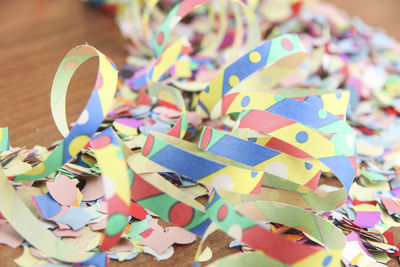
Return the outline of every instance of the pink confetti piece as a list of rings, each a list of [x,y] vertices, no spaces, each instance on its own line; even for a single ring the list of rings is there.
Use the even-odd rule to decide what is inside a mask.
[[[158,106],[153,109],[153,112],[159,113],[160,115],[164,115],[164,117],[163,118],[167,120],[176,119],[180,117],[181,113],[181,112],[174,109],[165,107],[163,106]],[[160,117],[161,119],[161,116]]]
[[[84,187],[81,191],[81,192],[83,196],[82,200],[85,201],[90,201],[98,199],[104,196],[104,188],[102,178],[99,176],[92,176],[87,178],[86,179],[86,183]]]
[[[107,202],[106,201],[102,201],[100,204],[100,208],[99,206],[98,212],[100,212],[106,214],[107,214],[108,206]]]
[[[14,229],[13,227],[4,220],[1,220],[0,225],[0,243],[3,244],[7,245],[13,248],[16,248],[22,244],[24,240]]]
[[[200,126],[202,124],[202,120],[199,114],[198,114],[195,112],[191,111],[187,113],[188,120],[189,124],[196,128]]]
[[[68,225],[60,222],[54,221],[59,228],[61,230],[65,230],[70,229],[72,228]]]
[[[146,246],[154,250],[157,254],[162,254],[167,251],[167,249],[173,245],[174,241],[168,238],[167,239],[167,234],[165,232],[157,231],[153,231],[150,235],[137,243],[140,245]]]
[[[182,228],[178,227],[169,227],[165,228],[166,237],[175,243],[180,244],[188,244],[193,243],[197,239],[196,235]]]
[[[148,224],[153,230],[162,232],[164,231],[162,227],[158,224],[158,219],[151,219],[148,223]]]
[[[60,229],[57,229],[53,231],[54,234],[59,237],[77,237],[82,235],[83,233],[83,231],[81,229],[76,231],[68,229],[64,230]]]
[[[392,212],[395,213],[400,214],[400,204],[393,200],[392,198],[388,197],[381,197],[381,200],[383,204],[387,210]]]
[[[105,218],[103,219],[98,222],[89,224],[89,226],[92,231],[96,231],[105,229],[107,224],[107,218]]]
[[[111,248],[108,252],[109,253],[113,254],[121,252],[131,252],[134,248],[134,246],[129,240],[125,239],[121,239],[116,245]]]
[[[60,175],[54,182],[47,182],[47,187],[50,194],[59,204],[65,206],[69,206],[73,204],[75,200],[77,195],[77,191],[75,183],[71,179],[64,175]]]

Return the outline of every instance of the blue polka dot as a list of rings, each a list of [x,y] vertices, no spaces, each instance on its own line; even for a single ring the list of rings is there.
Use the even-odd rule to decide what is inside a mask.
[[[332,256],[328,255],[330,256],[325,257],[325,259],[323,261],[323,265],[324,267],[329,265],[330,264],[332,260]]]
[[[338,98],[339,100],[342,96],[342,93],[340,92],[336,93],[337,100]]]
[[[209,86],[207,86],[204,90],[205,93],[208,93],[209,91]]]
[[[257,176],[258,172],[256,171],[252,171],[251,173],[251,177],[254,178]]]
[[[307,162],[305,162],[305,168],[308,170],[310,170],[313,166],[311,163]]]
[[[250,97],[249,96],[245,96],[245,98],[244,96],[241,102],[241,106],[243,107],[245,107],[249,104],[250,100]]]
[[[305,131],[301,131],[297,133],[296,136],[296,141],[299,143],[305,143],[308,139],[308,135]]]
[[[249,139],[248,137],[248,141],[254,143],[256,143],[257,139],[256,137],[250,137]]]
[[[322,109],[323,109],[324,105],[322,99],[318,96],[310,96],[306,98],[305,101],[306,102],[310,104],[314,105]]]

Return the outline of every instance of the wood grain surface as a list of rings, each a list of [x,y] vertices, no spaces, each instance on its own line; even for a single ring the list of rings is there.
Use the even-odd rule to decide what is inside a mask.
[[[126,55],[124,48],[126,42],[121,36],[112,16],[89,7],[80,1],[64,0],[0,0],[0,109],[0,127],[9,127],[12,146],[21,146],[32,147],[37,144],[46,146],[63,137],[58,132],[53,122],[50,110],[50,92],[52,80],[60,61],[69,50],[77,45],[87,42],[94,46],[115,61],[118,68],[122,67]],[[400,28],[396,24],[400,8],[400,0],[385,0],[381,1],[371,0],[329,0],[352,15],[360,16],[367,24],[387,29],[387,33],[400,40]],[[96,62],[94,58],[82,66],[72,80],[67,98],[67,117],[70,122],[76,120],[83,108],[94,85],[96,69]],[[181,246],[175,245],[175,255],[167,261],[156,262],[152,256],[141,254],[133,261],[122,263],[111,261],[109,266],[191,266],[198,242],[190,245]],[[227,247],[231,239],[221,232],[216,232],[206,242],[206,246],[210,246],[213,252],[213,260],[238,251]],[[0,244],[0,266],[16,266],[13,260],[22,253],[21,248],[13,249]],[[388,266],[400,266],[393,259]],[[400,231],[396,231],[396,236],[400,235]]]

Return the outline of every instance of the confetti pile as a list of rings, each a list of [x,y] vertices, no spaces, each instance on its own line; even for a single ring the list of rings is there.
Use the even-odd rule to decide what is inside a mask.
[[[23,254],[14,261],[20,266],[49,266],[67,264],[78,266],[105,266],[110,259],[121,261],[133,260],[139,253],[148,253],[160,262],[173,256],[175,244],[190,244],[200,239],[197,255],[192,255],[195,266],[214,259],[210,247],[203,249],[203,242],[218,228],[232,238],[232,255],[212,262],[210,266],[383,266],[391,260],[398,261],[400,244],[395,244],[392,229],[400,226],[400,118],[400,45],[381,31],[370,27],[327,4],[314,1],[288,0],[216,0],[152,1],[130,0],[113,2],[89,1],[89,3],[114,14],[122,33],[129,41],[127,63],[119,73],[112,61],[94,47],[86,44],[72,49],[63,59],[54,78],[51,94],[51,109],[57,127],[64,137],[47,148],[37,146],[32,149],[10,147],[7,127],[0,129],[0,243],[13,247],[23,246]],[[77,122],[68,126],[65,115],[65,99],[69,81],[82,63],[93,57],[99,58],[96,84],[88,101]],[[160,227],[159,218],[174,226]],[[198,199],[207,199],[205,206]]]

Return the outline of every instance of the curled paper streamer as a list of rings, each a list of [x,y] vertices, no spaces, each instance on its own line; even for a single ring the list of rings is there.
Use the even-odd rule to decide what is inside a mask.
[[[355,166],[354,157],[355,153],[354,136],[351,130],[338,116],[343,116],[347,108],[348,94],[340,101],[343,92],[338,92],[335,96],[343,105],[316,106],[314,99],[332,103],[330,94],[289,98],[277,95],[254,92],[242,92],[239,85],[236,94],[234,88],[251,74],[264,67],[272,72],[277,68],[288,68],[288,72],[282,72],[272,84],[278,82],[288,74],[305,58],[299,41],[293,34],[274,39],[246,54],[223,71],[215,78],[200,96],[199,104],[208,115],[217,107],[221,107],[221,111],[213,112],[213,117],[235,112],[242,112],[237,123],[237,132],[243,135],[242,128],[248,128],[254,132],[247,132],[245,136],[263,144],[256,144],[211,128],[204,128],[198,147],[213,154],[197,151],[194,144],[166,135],[154,132],[149,135],[143,148],[142,155],[164,167],[187,178],[230,191],[248,194],[258,194],[261,183],[278,189],[272,198],[268,196],[266,200],[285,202],[289,199],[296,199],[292,193],[298,194],[302,202],[288,201],[304,208],[319,210],[331,210],[341,205],[344,201],[355,174]],[[297,251],[289,257],[283,254],[276,244],[288,242],[287,246],[297,246],[289,241],[278,241],[271,237],[259,239],[263,232],[269,236],[268,231],[238,214],[230,218],[225,225],[220,223],[230,212],[235,215],[234,208],[220,197],[215,188],[210,198],[211,203],[218,198],[223,204],[219,209],[210,209],[211,205],[207,205],[206,212],[210,220],[232,236],[255,248],[261,250],[273,259],[296,266],[306,266],[319,260],[325,266],[338,264],[345,244],[345,239],[342,233],[327,222],[322,223],[330,226],[335,236],[341,236],[338,242],[327,247],[331,250],[323,250],[301,245],[290,250]],[[318,194],[313,192],[317,185],[322,171],[336,171],[344,186],[344,190]],[[284,204],[272,204],[272,202],[262,202],[269,207],[269,214],[279,214]],[[185,223],[176,221],[181,227],[193,223],[193,212],[186,212],[181,214]],[[275,172],[282,166],[286,168],[286,164],[292,168],[293,178]],[[299,167],[306,171],[313,169],[310,175],[300,176],[306,181],[296,181],[296,171]],[[243,239],[243,228],[256,227],[258,234],[252,233]],[[268,174],[269,157],[281,155],[282,160],[274,161],[273,167]],[[279,108],[280,104],[295,106],[295,112],[287,113],[287,109]],[[247,198],[230,197],[228,193],[228,198],[238,205]],[[240,107],[231,107],[237,95],[240,95]],[[352,140],[347,147],[343,147],[346,134]],[[301,211],[304,216],[314,216],[313,214],[298,208],[292,208]],[[293,61],[279,59],[291,56],[298,59]],[[251,101],[257,94],[262,98],[258,101]],[[343,169],[337,169],[341,160],[344,165]],[[254,110],[244,109],[251,103]],[[288,205],[289,214],[296,212]],[[188,207],[181,199],[181,207]],[[247,66],[259,62],[254,68]],[[257,84],[257,80],[250,78],[251,82]],[[296,114],[296,110],[302,110],[304,113]],[[142,202],[145,207],[154,205],[147,204]],[[277,221],[289,225],[287,221]],[[266,125],[266,130],[259,127]],[[258,110],[258,106],[262,106],[262,110]],[[320,230],[313,232],[318,235]],[[240,78],[234,73],[240,73]],[[268,101],[262,101],[265,96]],[[330,149],[324,150],[324,145]],[[274,240],[271,244],[267,240]],[[306,222],[313,221],[307,218]]]
[[[344,264],[366,264],[376,261],[363,253],[368,251],[393,252],[395,248],[388,245],[381,235],[399,218],[398,199],[398,149],[396,142],[399,136],[397,114],[399,116],[398,89],[397,43],[381,32],[366,26],[359,20],[351,20],[343,13],[324,3],[301,1],[243,1],[248,8],[233,1],[182,1],[174,8],[174,1],[126,1],[120,5],[127,9],[119,13],[122,29],[133,42],[125,75],[121,75],[123,101],[129,102],[140,92],[137,104],[149,104],[149,98],[142,101],[147,91],[162,107],[144,107],[147,113],[142,123],[146,130],[137,129],[126,135],[116,127],[128,146],[137,152],[142,148],[142,156],[138,153],[126,153],[130,168],[143,179],[141,187],[155,191],[146,198],[132,186],[132,197],[156,214],[205,238],[217,226],[212,220],[216,215],[191,202],[190,196],[178,190],[180,184],[184,186],[200,181],[209,185],[215,185],[215,190],[228,207],[252,220],[256,217],[265,222],[267,218],[259,216],[260,208],[247,213],[256,202],[274,203],[268,214],[297,214],[295,209],[286,209],[283,205],[293,205],[308,211],[330,211],[317,214],[330,220],[346,234],[351,233],[342,259]],[[235,259],[243,265],[287,266],[288,260],[268,251],[274,258],[267,258],[256,238],[247,242],[260,250],[250,254],[225,258],[213,264],[233,264]],[[357,145],[360,156],[362,174],[349,190],[356,172],[355,139],[352,130],[345,122],[349,99],[352,105],[349,117],[360,139]],[[311,252],[309,265],[339,265],[338,256],[326,255],[320,257]],[[298,244],[310,239],[316,243],[325,244],[304,230],[304,234],[287,234],[286,238],[294,240]],[[239,174],[247,170],[262,175],[256,187],[246,174],[239,178]],[[341,185],[337,186],[320,185],[320,176],[324,178],[337,177]],[[339,253],[343,247],[326,244],[328,253]],[[267,225],[274,232],[276,227],[283,231],[291,227],[272,224]],[[364,205],[371,205],[376,208],[371,219]],[[189,121],[194,118],[198,120],[186,126],[182,119],[185,112]],[[177,182],[178,188],[172,189],[163,177]],[[285,33],[299,32],[305,49],[292,34]],[[116,115],[114,125],[129,112]],[[258,14],[255,25],[251,13],[245,10],[251,10]],[[376,260],[385,261],[382,253],[375,253]],[[205,120],[202,135],[199,112]],[[164,134],[150,133],[149,129],[160,130]],[[235,237],[227,226],[219,226]],[[293,264],[304,264],[299,256]],[[310,54],[302,64],[306,49]],[[156,113],[167,110],[171,116]],[[278,87],[294,87],[289,90],[282,90]],[[260,26],[261,32],[255,32],[255,26]],[[260,43],[260,35],[268,41]],[[177,23],[190,13],[182,24]],[[244,243],[243,251],[251,249]],[[187,38],[179,39],[182,31]],[[166,124],[160,128],[160,118]],[[358,243],[349,239],[357,236]],[[169,15],[162,10],[173,10]],[[161,91],[151,92],[157,86]],[[349,91],[337,91],[339,87]],[[354,244],[361,253],[355,252]],[[128,108],[135,109],[135,103]]]
[[[283,263],[289,264],[293,266],[309,266],[318,262],[323,266],[335,266],[339,263],[346,241],[344,234],[337,228],[328,222],[313,214],[300,208],[289,205],[278,203],[259,201],[246,203],[240,207],[242,211],[252,211],[251,216],[258,220],[263,220],[275,222],[299,229],[313,236],[320,242],[326,246],[329,250],[324,250],[315,246],[296,244],[291,241],[286,239],[278,234],[274,234],[260,225],[239,213],[228,203],[221,198],[216,189],[213,190],[206,206],[207,213],[212,221],[232,237],[256,249],[260,250],[266,255]],[[286,253],[282,248],[288,249],[291,253]],[[280,212],[276,212],[278,208]]]
[[[65,137],[44,161],[30,171],[8,178],[15,181],[33,181],[43,178],[59,169],[63,165],[77,155],[88,142],[102,122],[110,107],[115,93],[117,80],[117,71],[115,65],[105,56],[94,48],[88,45],[82,45],[73,49],[65,56],[58,69],[53,82],[51,98],[53,116],[58,128]],[[126,225],[129,212],[130,195],[129,188],[129,180],[122,152],[115,136],[111,129],[107,129],[90,140],[95,149],[97,158],[105,180],[106,198],[110,204],[108,209],[109,215],[107,228],[100,248],[106,250],[114,245],[119,241],[120,235]],[[81,262],[92,257],[94,253],[79,250],[63,242],[43,227],[26,207],[16,194],[13,188],[3,177],[2,181],[4,190],[1,212],[11,225],[30,243],[40,250],[45,252],[50,257],[68,262]],[[65,112],[65,97],[68,84],[75,70],[85,61],[96,55],[99,59],[99,67],[96,84],[85,108],[81,114],[76,125],[69,131],[66,121]],[[114,166],[119,166],[119,172],[115,172]],[[24,226],[28,220],[30,227]],[[23,214],[24,219],[20,218]]]
[[[252,9],[241,1],[235,0],[231,0],[226,2],[221,0],[214,2],[209,0],[201,1],[186,0],[174,7],[165,19],[155,11],[159,11],[157,7],[158,0],[143,3],[133,0],[126,3],[120,4],[119,20],[123,22],[125,20],[132,21],[132,27],[138,26],[143,31],[130,31],[129,36],[133,42],[142,53],[148,56],[153,56],[148,47],[153,47],[155,51],[156,63],[159,67],[154,68],[154,72],[156,73],[167,65],[172,66],[175,62],[177,54],[172,51],[178,52],[177,45],[171,45],[164,51],[168,37],[174,28],[183,17],[193,11],[200,6],[208,3],[210,21],[208,29],[209,34],[205,35],[201,43],[202,48],[200,52],[202,56],[210,56],[215,57],[215,51],[220,47],[226,33],[228,23],[226,11],[230,7],[234,12],[235,34],[230,55],[227,61],[235,58],[239,55],[241,47],[245,51],[253,48],[260,43],[260,30],[254,13]],[[206,83],[197,81],[189,82],[181,81],[174,79],[171,83],[186,91],[202,91]],[[150,32],[148,28],[149,18],[154,10],[154,20],[164,20],[154,39],[149,37]],[[188,51],[188,46],[184,45],[184,50],[179,56],[186,55]],[[213,28],[218,21],[220,25],[216,29],[217,33],[213,34]],[[154,75],[152,70],[149,74],[157,79],[149,78],[156,81],[160,76]],[[242,22],[243,16],[248,26],[244,29]],[[245,44],[242,46],[242,42],[245,38]],[[174,40],[174,44],[180,42]],[[182,62],[182,60],[178,60],[177,63]],[[184,37],[186,45],[188,43]],[[142,20],[138,19],[142,16]]]
[[[168,182],[161,176],[155,173],[141,175],[134,173],[133,178],[133,182],[131,186],[131,199],[157,214],[163,219],[192,232],[202,237],[210,223],[209,219],[205,212],[205,208],[199,203]]]
[[[260,171],[273,174],[308,187],[312,189],[316,189],[315,179],[317,183],[322,170],[314,167],[311,163],[265,146],[244,140],[231,134],[204,126],[198,147],[203,150],[219,155],[252,167]],[[287,166],[287,168],[282,168],[280,173],[278,166]],[[267,173],[264,177],[266,178]]]
[[[18,175],[13,178],[14,181],[33,181],[45,177],[54,172],[79,153],[82,148],[87,144],[90,138],[97,130],[111,106],[112,101],[116,90],[117,78],[117,70],[113,62],[94,48],[88,45],[82,45],[70,51],[63,59],[58,69],[54,78],[51,94],[51,103],[52,113],[57,127],[65,137],[52,153],[40,164],[34,167],[31,171]],[[89,99],[75,126],[69,131],[66,120],[65,109],[65,98],[69,82],[77,68],[85,61],[94,56],[99,57],[99,66],[96,83]]]
[[[274,85],[294,70],[305,58],[306,54],[297,35],[284,35],[264,43],[255,48],[244,55],[222,71],[214,78],[199,96],[199,106],[205,115],[215,118],[221,114],[217,109],[213,112],[214,108],[225,95],[236,90],[238,85],[244,81],[245,85],[243,88],[253,88],[257,89],[257,87],[252,87],[251,84],[255,78],[248,77],[263,68],[265,69],[253,77],[267,76],[269,81],[263,83],[263,88]]]
[[[96,133],[111,108],[117,82],[117,70],[110,60],[90,45],[80,46],[70,51],[63,60],[55,76],[51,96],[52,113],[57,127],[65,137],[44,161],[27,172],[8,178],[16,182],[33,181],[47,177],[75,157],[84,148],[93,152],[103,179],[108,217],[100,247],[103,252],[109,250],[118,243],[128,223],[131,200],[168,221],[204,238],[218,228],[257,251],[247,255],[226,257],[213,264],[219,266],[238,258],[237,264],[255,262],[264,266],[308,266],[313,265],[338,266],[347,239],[339,229],[312,212],[333,210],[344,203],[356,173],[355,156],[355,136],[344,120],[350,96],[348,92],[311,90],[307,91],[270,90],[298,67],[307,56],[298,35],[286,34],[261,43],[261,35],[253,10],[259,1],[249,1],[248,6],[240,1],[216,1],[208,6],[211,20],[216,20],[216,11],[222,28],[214,33],[215,39],[208,48],[205,39],[200,47],[208,56],[220,48],[227,24],[227,9],[231,9],[235,23],[236,34],[229,52],[216,75],[209,82],[181,81],[172,75],[172,69],[190,65],[191,44],[184,38],[175,40],[167,47],[168,36],[183,17],[211,0],[194,1],[186,0],[172,8],[152,41],[148,21],[152,10],[160,23],[165,17],[159,13],[156,1],[133,1],[122,6],[131,9],[137,17],[133,19],[144,32],[130,36],[138,49],[149,56],[153,56],[148,46],[153,43],[154,58],[136,77],[140,82],[137,90],[147,97],[146,93],[161,105],[174,111],[174,120],[164,133],[152,132],[132,137],[135,148],[132,152],[110,126]],[[0,207],[0,211],[15,229],[30,243],[51,257],[68,262],[81,262],[94,256],[93,252],[81,251],[59,240],[42,226],[19,198],[5,177],[0,177],[6,193]],[[75,70],[86,60],[94,56],[99,57],[99,69],[95,87],[76,125],[69,131],[65,115],[65,98],[68,84]],[[160,174],[172,172],[186,179],[213,187],[205,207],[170,183]],[[188,129],[188,107],[192,108],[197,103],[198,117],[222,120],[225,131],[204,126],[197,144],[184,139]],[[318,245],[296,243],[266,229],[259,221],[273,222],[294,228],[313,238]],[[331,192],[320,191],[318,187],[320,176],[332,172],[344,186]],[[104,123],[111,123],[118,129],[122,129],[128,118],[112,118]],[[25,212],[31,224],[29,230],[23,227],[19,216]],[[179,89],[193,95],[193,103],[186,103]],[[181,77],[192,77],[188,67]],[[241,13],[245,15],[246,27],[242,24]],[[13,209],[24,211],[14,216]],[[11,208],[5,198],[13,199]],[[140,122],[130,120],[137,128]],[[46,242],[39,240],[38,235],[45,237]],[[195,263],[201,251],[200,247],[195,257]],[[146,107],[146,112],[150,113],[151,107]],[[143,7],[144,16],[140,16]]]
[[[199,106],[204,111],[203,115],[216,118],[222,115],[241,112],[233,132],[229,134],[209,128],[204,128],[199,143],[199,148],[212,153],[199,152],[193,144],[175,137],[153,132],[147,138],[141,154],[154,162],[184,177],[230,191],[247,194],[259,194],[261,184],[275,189],[268,188],[254,198],[237,195],[224,195],[235,205],[259,198],[271,201],[285,202],[309,209],[320,210],[329,210],[339,207],[344,201],[355,174],[355,137],[350,128],[342,120],[347,109],[348,101],[348,93],[339,92],[331,93],[310,93],[300,96],[287,97],[274,93],[259,92],[273,86],[295,69],[305,59],[305,53],[298,38],[294,35],[285,35],[267,42],[250,51],[219,73],[199,96]],[[255,248],[261,250],[273,259],[264,261],[289,263],[294,266],[306,266],[320,260],[323,266],[338,265],[345,243],[345,238],[340,231],[318,217],[322,224],[329,225],[335,235],[341,236],[335,244],[328,245],[329,250],[323,250],[313,247],[299,246],[290,250],[298,252],[289,257],[272,248],[287,242],[291,246],[297,246],[290,241],[281,241],[267,242],[273,237],[260,239],[257,234],[251,234],[243,240],[243,229],[251,226],[268,235],[268,231],[255,223],[245,219],[240,215],[232,216],[225,224],[219,224],[230,211],[235,214],[233,207],[216,193],[218,189],[214,190],[209,200],[218,199],[223,203],[224,211],[206,208],[206,213],[211,221],[232,236]],[[329,193],[314,193],[322,172],[335,172],[345,188]],[[269,208],[269,214],[279,214],[285,206],[288,214],[295,213],[296,209],[306,216],[316,216],[309,212],[284,204],[274,204],[264,201]],[[185,227],[193,223],[193,213],[184,199],[180,198],[178,204],[188,210],[180,216],[185,223],[174,221],[179,225]],[[156,46],[156,57],[162,49],[169,31],[159,30]],[[262,77],[274,77],[260,89],[256,87],[262,85]],[[154,70],[163,64],[155,65],[151,73],[157,80],[162,74],[154,75]],[[155,204],[140,202],[145,207],[151,207],[156,211]],[[246,88],[254,88],[251,84],[256,86],[255,92],[247,92]],[[163,195],[158,188],[153,196]],[[202,232],[193,231],[200,235],[204,235],[204,227]],[[307,175],[299,175],[300,168]],[[171,222],[171,216],[163,215]],[[163,67],[164,71],[173,65]],[[289,225],[287,221],[277,221]],[[319,235],[320,229],[313,233]],[[173,43],[171,49],[179,43]],[[158,62],[166,61],[162,57]],[[251,75],[261,69],[260,73]],[[307,222],[313,221],[307,218]]]
[[[156,34],[154,41],[154,53],[156,58],[160,57],[169,35],[174,26],[179,23],[180,20],[192,11],[197,7],[212,1],[208,0],[201,0],[197,1],[189,0],[185,0],[175,6],[169,13],[167,17],[162,24]],[[256,44],[260,41],[259,28],[256,22],[255,16],[251,9],[241,2],[241,1],[232,0],[228,1],[234,3],[242,8],[245,14],[249,24],[248,27],[248,31],[247,46],[245,43],[244,47],[248,50],[255,42]],[[240,33],[239,35],[240,39],[237,40],[242,40]]]
[[[116,135],[111,128],[107,128],[97,135],[92,138],[90,142],[94,149],[97,160],[101,170],[105,191],[105,196],[107,203],[107,214],[108,212],[107,225],[105,231],[105,235],[100,247],[100,250],[105,251],[109,250],[111,247],[117,244],[124,229],[128,222],[127,218],[129,214],[130,206],[129,174],[128,173],[124,156]]]
[[[209,34],[202,42],[202,55],[212,54],[220,47],[227,29],[228,24],[227,7],[230,6],[233,10],[236,29],[236,33],[234,37],[233,54],[235,58],[238,54],[245,34],[242,23],[241,10],[246,19],[248,37],[244,46],[246,50],[250,49],[260,42],[260,29],[253,11],[256,4],[254,3],[249,6],[238,0],[231,0],[227,2],[219,0],[215,8],[215,1],[205,0],[200,1],[186,0],[175,6],[165,18],[157,5],[160,0],[144,1],[133,0],[119,3],[119,11],[117,15],[122,28],[134,28],[136,29],[125,33],[137,47],[140,52],[144,55],[153,56],[153,53],[149,47],[153,47],[156,58],[160,57],[162,53],[164,57],[163,49],[171,32],[183,17],[192,12],[198,7],[203,5],[209,3],[208,7],[210,20],[207,26]],[[150,17],[153,15],[152,19],[163,25],[159,28],[153,37],[149,28]],[[190,83],[184,83],[184,87],[191,87]],[[215,35],[212,28],[216,28],[217,33]],[[125,21],[130,21],[129,26],[125,24]],[[218,15],[219,21],[216,18]]]
[[[170,135],[179,138],[183,138],[185,134],[187,129],[188,123],[186,108],[181,95],[179,91],[175,88],[159,83],[155,83],[149,82],[149,96],[155,96],[158,100],[161,103],[165,106],[170,107],[181,112],[179,119],[176,122],[173,127],[169,130],[168,135]]]
[[[173,127],[169,130],[169,135],[178,137],[179,138],[183,138],[186,132],[187,124],[188,126],[186,108],[182,96],[179,91],[175,88],[159,83],[159,81],[163,75],[167,72],[169,68],[173,66],[177,61],[179,55],[187,50],[189,46],[184,42],[188,42],[184,39],[180,39],[168,48],[165,52],[165,56],[159,59],[152,67],[147,76],[147,81],[149,88],[149,95],[154,97],[161,103],[165,106],[172,108],[181,112],[181,114],[179,118]]]
[[[244,193],[257,193],[261,182],[262,174],[256,170],[252,170],[238,163],[229,162],[224,159],[205,153],[197,152],[197,148],[195,144],[154,132],[149,135],[143,148],[142,154],[154,162],[174,172],[184,176],[190,179],[214,186],[218,186],[232,191]]]

